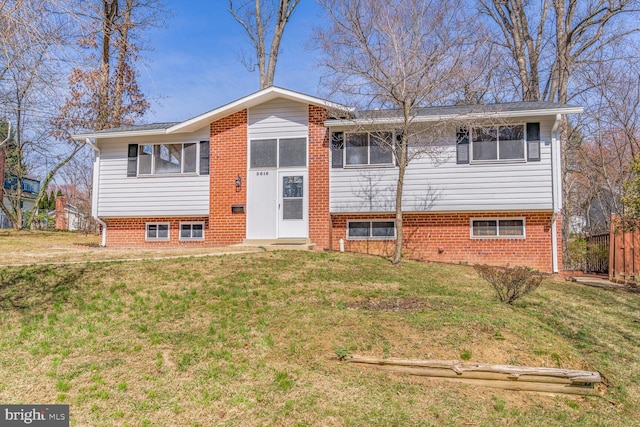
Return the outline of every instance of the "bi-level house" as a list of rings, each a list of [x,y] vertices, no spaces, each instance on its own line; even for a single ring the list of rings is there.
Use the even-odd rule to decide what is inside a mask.
[[[380,137],[394,142],[400,118],[389,114],[365,115],[326,100],[272,86],[183,122],[134,126],[75,135],[96,148],[92,215],[103,225],[103,244],[112,247],[148,247],[240,244],[244,242],[305,242],[314,244],[316,249],[343,250],[386,255],[392,253],[396,235],[394,215],[398,168],[390,150],[383,148]],[[407,168],[403,198],[405,254],[409,258],[450,262],[524,265],[547,272],[557,272],[561,267],[561,173],[559,131],[562,115],[582,113],[579,107],[547,102],[524,102],[495,105],[425,108],[412,119],[417,126],[436,123],[451,124],[438,138],[435,152],[416,157]]]

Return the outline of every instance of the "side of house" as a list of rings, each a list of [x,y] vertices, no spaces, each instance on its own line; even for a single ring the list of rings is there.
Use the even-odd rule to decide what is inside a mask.
[[[397,138],[394,120],[362,119],[349,108],[273,86],[184,122],[147,125],[77,135],[97,148],[94,177],[93,214],[104,226],[107,246],[120,247],[240,244],[244,242],[313,242],[317,249],[345,250],[386,255],[392,252],[396,237],[394,211],[397,170],[391,151],[383,149],[377,138]],[[445,129],[408,165],[403,202],[407,257],[450,262],[525,265],[547,272],[561,269],[560,212],[561,205],[559,144],[557,129],[561,114],[580,112],[576,107],[522,103],[473,109],[427,109],[416,118],[416,126],[428,128],[429,123],[445,124]]]

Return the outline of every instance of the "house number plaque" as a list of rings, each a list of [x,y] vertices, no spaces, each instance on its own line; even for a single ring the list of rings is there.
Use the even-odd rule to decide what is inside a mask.
[[[269,175],[269,171],[257,171],[256,174],[256,176],[267,176]]]

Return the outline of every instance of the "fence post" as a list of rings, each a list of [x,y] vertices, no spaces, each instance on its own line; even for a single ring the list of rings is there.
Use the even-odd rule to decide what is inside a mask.
[[[613,212],[610,219],[609,256],[609,280],[612,281],[615,279],[616,273],[616,245],[615,228],[616,216]]]

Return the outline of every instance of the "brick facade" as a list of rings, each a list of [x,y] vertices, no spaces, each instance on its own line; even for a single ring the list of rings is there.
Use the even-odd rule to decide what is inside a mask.
[[[545,272],[552,272],[551,213],[537,212],[526,213],[518,212],[507,213],[467,212],[463,213],[444,213],[404,214],[404,256],[409,259],[455,263],[486,264],[509,266],[526,266]],[[391,256],[394,252],[395,240],[380,241],[372,240],[346,240],[347,220],[394,219],[394,215],[359,215],[333,215],[332,220],[332,236],[331,249],[339,250],[339,239],[344,239],[345,251]],[[511,238],[470,238],[470,218],[504,218],[507,217],[525,217],[526,239]],[[557,223],[558,233],[561,229],[561,224]],[[559,251],[561,254],[561,245],[559,241]]]
[[[214,243],[212,232],[209,228],[209,217],[148,217],[146,218],[106,218],[102,219],[107,223],[107,235],[109,247],[125,248],[133,248],[146,247],[150,248],[165,247],[171,247],[203,245],[213,245]],[[192,222],[195,221],[201,221],[205,222],[205,241],[179,241],[179,228],[180,222]],[[152,222],[156,223],[163,222],[169,222],[169,234],[170,240],[166,241],[148,241],[145,239],[146,235],[146,223]]]
[[[309,239],[316,244],[316,249],[327,249],[330,245],[331,217],[329,212],[329,131],[324,125],[324,121],[328,118],[327,109],[309,105],[309,134],[308,138],[309,162]]]
[[[221,245],[241,243],[246,236],[246,213],[238,213],[232,213],[232,205],[244,205],[246,212],[247,186],[247,141],[248,113],[246,109],[212,123],[210,127],[210,190],[209,233],[215,236],[216,243]],[[235,183],[238,176],[242,178],[242,186],[237,189]]]
[[[241,243],[246,237],[248,111],[244,109],[210,124],[210,198],[209,215],[201,217],[131,218],[104,218],[108,226],[108,245],[112,247],[172,247],[184,245],[216,246]],[[552,214],[548,212],[486,212],[442,213],[404,213],[405,257],[409,259],[475,264],[480,263],[514,266],[527,266],[546,272],[552,272]],[[345,251],[391,256],[394,250],[395,240],[347,240],[347,220],[395,219],[393,214],[329,214],[330,151],[329,130],[323,125],[329,114],[325,108],[308,105],[308,165],[309,237],[318,249],[340,250],[339,240],[344,239]],[[470,238],[470,218],[504,218],[525,217],[526,238]],[[179,225],[181,221],[204,221],[206,238],[202,241],[179,241]],[[170,241],[145,241],[146,222],[170,222]],[[562,223],[559,215],[557,222],[559,268],[562,269]],[[245,213],[232,213],[233,205],[244,205]],[[235,185],[239,175],[242,181],[241,187]]]

